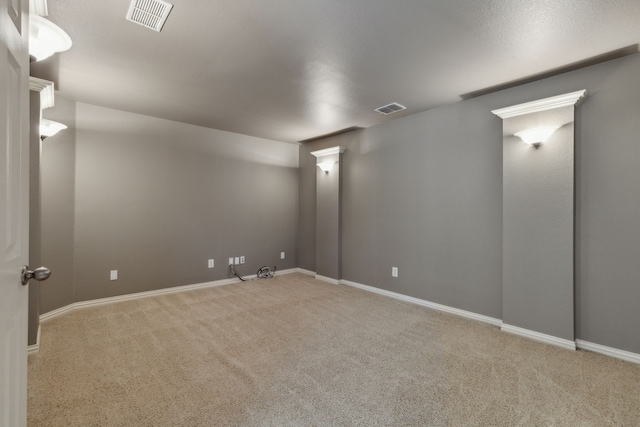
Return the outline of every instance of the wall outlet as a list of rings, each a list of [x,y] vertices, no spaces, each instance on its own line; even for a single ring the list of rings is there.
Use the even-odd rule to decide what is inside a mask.
[[[240,264],[240,259],[239,257],[235,257],[234,261],[234,265],[236,265]]]
[[[231,265],[235,264],[234,263],[234,260],[232,256],[231,258],[230,256],[228,264]]]
[[[110,273],[110,280],[113,281],[118,280],[118,270],[111,270]]]
[[[245,264],[245,256],[241,256],[240,259],[240,264]]]
[[[284,251],[280,253],[280,259],[285,259],[285,253]]]
[[[392,273],[391,271],[392,277],[398,277],[398,268],[396,267],[392,267]]]
[[[209,259],[208,262],[208,267],[209,269],[214,268],[214,259]]]

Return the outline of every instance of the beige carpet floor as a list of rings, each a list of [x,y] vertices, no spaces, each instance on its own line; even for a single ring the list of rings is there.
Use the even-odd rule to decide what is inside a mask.
[[[487,426],[640,426],[640,366],[589,352],[565,350],[501,332],[498,328],[345,286],[330,285],[301,274],[290,274],[267,279],[80,309],[43,322],[40,353],[29,357],[28,426]]]

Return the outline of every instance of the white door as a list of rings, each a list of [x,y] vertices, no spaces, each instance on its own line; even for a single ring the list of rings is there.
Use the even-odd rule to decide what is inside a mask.
[[[28,224],[29,216],[28,197],[29,179],[28,168],[29,117],[28,102],[29,98],[28,85],[29,62],[27,49],[28,31],[28,12],[26,0],[0,0],[0,427],[26,427],[27,375],[27,336],[28,286],[21,285],[21,269],[28,261]]]

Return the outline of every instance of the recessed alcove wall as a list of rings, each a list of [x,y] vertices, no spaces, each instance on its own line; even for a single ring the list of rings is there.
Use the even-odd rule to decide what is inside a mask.
[[[345,148],[338,146],[322,150],[312,152],[318,164],[325,162],[333,163],[330,169],[326,171],[316,166],[316,222],[316,277],[336,284],[342,279],[341,220],[341,158]]]
[[[503,120],[503,330],[525,334],[542,334],[557,339],[558,344],[575,349],[574,268],[575,213],[574,120],[574,104],[584,96],[583,91],[523,104],[495,111]],[[549,139],[537,147],[523,143],[514,133],[540,126],[559,126]]]

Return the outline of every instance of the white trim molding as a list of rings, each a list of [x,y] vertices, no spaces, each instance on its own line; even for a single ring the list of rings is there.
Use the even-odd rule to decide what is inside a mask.
[[[590,351],[602,354],[611,357],[637,364],[640,364],[640,354],[618,349],[578,339],[577,338],[576,343],[578,348],[584,350]]]
[[[318,280],[319,280],[332,284],[336,285],[340,285],[342,281],[328,277],[315,274],[315,278]]]
[[[586,96],[586,89],[574,92],[565,94],[516,105],[496,110],[492,110],[492,113],[502,118],[503,119],[522,115],[532,113],[544,111],[561,107],[575,105]]]
[[[50,81],[33,77],[29,77],[29,90],[40,92],[41,109],[49,108],[54,106],[55,102],[54,91],[54,83]]]
[[[409,296],[362,284],[346,280],[341,280],[342,284],[389,297],[415,304],[452,314],[500,327],[502,320],[464,310],[455,308]]]
[[[501,330],[510,333],[549,344],[561,347],[570,350],[576,350],[576,343],[573,341],[542,333],[511,325],[502,323]]]
[[[276,270],[276,271],[274,275],[276,276],[280,275],[284,275],[298,272],[298,269],[296,268],[291,268],[293,269]]]
[[[302,274],[313,276],[315,276],[315,272],[308,270],[300,268],[296,268],[295,271]]]
[[[37,335],[36,339],[36,343],[28,346],[27,351],[28,356],[39,353],[40,340],[41,334],[41,327],[42,326],[38,325]]]
[[[317,158],[324,156],[339,154],[343,153],[346,149],[346,147],[338,146],[334,146],[336,147],[333,147],[321,150],[314,151],[309,154],[311,154]]]
[[[221,286],[238,283],[242,283],[238,278],[226,279],[216,281],[197,284],[180,286],[168,288],[110,297],[92,300],[77,302],[40,315],[40,321],[42,322],[68,312],[81,308],[137,299],[161,295],[181,292],[213,287]],[[246,276],[250,278],[252,276]]]
[[[299,268],[278,271],[277,275],[297,273],[313,276],[317,279],[335,285],[346,285],[388,297],[415,304],[440,311],[478,321],[499,327],[504,331],[571,350],[581,349],[594,352],[633,363],[640,364],[640,354],[639,354],[581,340],[572,341],[506,324],[499,319],[409,296],[346,280],[338,280],[319,275],[312,271]],[[160,295],[220,286],[243,283],[238,279],[233,278],[197,284],[180,286],[138,293],[93,300],[74,303],[40,315],[40,322],[45,321],[76,309]],[[39,350],[41,333],[41,328],[39,325],[36,343],[28,347],[28,355],[37,354]]]
[[[362,284],[342,279],[338,283],[415,304],[489,324],[500,327],[502,331],[518,335],[541,342],[561,347],[565,349],[572,350],[580,349],[599,353],[611,357],[633,363],[640,364],[640,354],[635,353],[614,348],[577,339],[573,341],[537,332],[503,323],[502,320],[436,303]],[[297,272],[309,275],[314,276],[320,280],[322,276],[318,277],[313,271],[297,268]],[[329,283],[336,283],[335,279],[330,279]]]
[[[68,305],[40,315],[40,322],[45,321],[76,309],[81,308],[131,300],[161,295],[188,291],[213,287],[243,283],[240,280],[235,278],[224,279],[215,281],[196,284],[179,286],[155,290],[136,293],[85,301],[77,302]],[[281,275],[299,272],[299,269],[295,268],[278,271],[274,275]],[[256,275],[244,276],[250,280],[256,278]],[[40,331],[39,329],[38,334],[38,342],[39,344]]]

